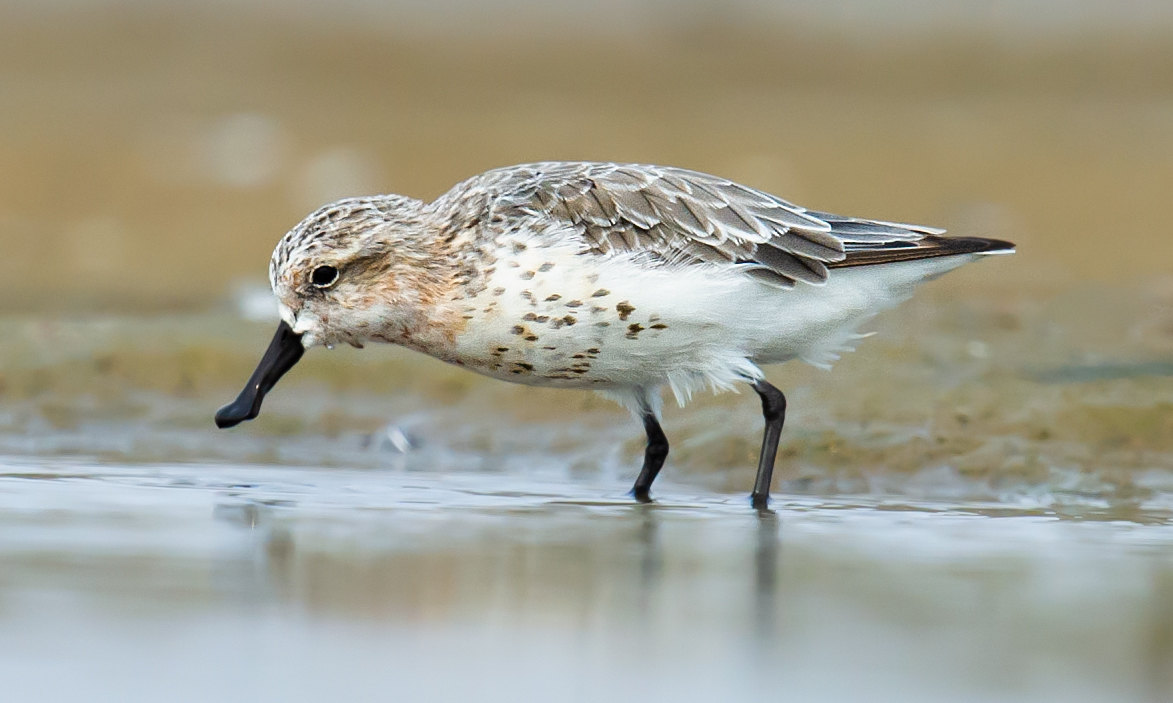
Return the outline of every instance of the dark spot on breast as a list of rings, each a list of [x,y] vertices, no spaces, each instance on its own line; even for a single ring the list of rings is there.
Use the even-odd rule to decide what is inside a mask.
[[[570,358],[577,359],[585,359],[587,355],[581,354],[575,354]]]
[[[553,346],[544,346],[543,349],[553,351],[557,349],[557,347]]]
[[[577,323],[577,318],[571,315],[566,315],[563,320],[567,326],[571,326]]]
[[[582,306],[582,302],[577,300],[574,300],[566,302],[564,306],[573,308]]]
[[[600,306],[592,306],[590,310],[591,314],[596,314],[605,311],[607,308]]]
[[[641,331],[645,329],[643,326],[638,323],[634,323],[628,326],[626,336],[629,339],[636,339]]]
[[[506,289],[503,287],[496,287],[498,288],[494,288],[493,293],[494,296],[498,296],[502,295],[505,291]]]
[[[601,350],[598,348],[590,348],[586,350],[587,355],[588,354],[595,354],[595,355],[599,354]]]
[[[526,330],[523,326],[519,325],[515,325],[510,330],[512,334],[516,335],[520,335],[525,334]]]
[[[532,301],[534,300],[534,296],[532,292],[528,290],[524,290],[520,292],[521,297],[522,297]]]
[[[533,279],[535,275],[535,271],[525,271],[519,276],[523,280],[528,280]]]
[[[537,321],[537,316],[534,312],[529,312],[522,317],[523,320],[528,321]]]
[[[515,362],[515,366],[526,371],[532,371],[534,367],[532,364],[521,362]]]
[[[545,302],[550,302],[559,300],[562,296],[558,294],[553,294],[544,299]]]
[[[571,371],[572,373],[581,374],[587,373],[590,370],[586,368],[572,368]]]
[[[538,269],[539,272],[546,272],[550,270],[554,267],[554,264],[548,262],[542,264]]]
[[[519,263],[515,261],[508,261],[508,266],[516,268],[516,267],[520,267]]]
[[[660,330],[662,329],[666,329],[669,327],[665,324],[661,323],[657,323],[650,326],[650,329]]]
[[[599,322],[595,323],[596,328],[597,327],[609,327],[611,323],[603,321],[605,322]]]
[[[509,351],[509,347],[498,347],[495,351],[501,352],[505,352]]]
[[[551,319],[547,316],[543,315],[544,316],[540,316],[536,317],[536,322],[540,323],[544,323]]]
[[[518,253],[524,251],[529,247],[524,244],[520,242],[514,241],[511,243],[513,252]]]
[[[464,315],[463,314],[462,319],[469,320],[473,319],[474,316],[470,315]]]
[[[525,340],[530,341],[536,341],[540,338],[536,335],[532,335],[532,334],[524,337]]]
[[[563,318],[553,318],[550,322],[551,327],[554,329],[558,329],[562,327],[565,323]]]
[[[636,310],[636,308],[626,301],[616,304],[616,309],[619,314],[620,321],[625,321],[629,318],[630,314]]]
[[[598,289],[590,296],[596,298],[600,297],[604,297],[610,295],[610,291],[606,289]]]

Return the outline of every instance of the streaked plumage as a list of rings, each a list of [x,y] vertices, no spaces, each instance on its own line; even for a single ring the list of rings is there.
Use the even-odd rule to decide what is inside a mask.
[[[429,204],[399,195],[346,199],[317,210],[280,240],[269,272],[284,320],[303,346],[378,341],[400,344],[496,378],[533,385],[594,389],[620,401],[642,417],[654,441],[662,386],[668,386],[682,404],[699,388],[725,390],[740,382],[751,383],[763,398],[782,395],[763,381],[760,365],[800,359],[825,367],[856,340],[859,323],[909,296],[916,285],[983,254],[1010,252],[1014,245],[996,240],[945,237],[940,229],[812,212],[768,194],[707,174],[659,166],[552,162],[497,169],[469,179]],[[637,482],[636,496],[644,499],[657,465],[641,490]],[[228,413],[224,425],[248,418]],[[649,454],[641,480],[657,460]],[[255,414],[263,391],[249,405]],[[760,469],[768,473],[765,446]]]

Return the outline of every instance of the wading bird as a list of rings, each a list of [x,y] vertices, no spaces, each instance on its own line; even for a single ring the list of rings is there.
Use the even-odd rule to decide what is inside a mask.
[[[268,270],[282,320],[266,353],[238,399],[215,414],[222,429],[257,416],[266,392],[314,345],[394,343],[493,378],[530,385],[596,391],[625,405],[641,420],[649,440],[632,496],[644,503],[670,449],[660,423],[661,389],[667,385],[682,406],[697,389],[725,390],[747,383],[760,395],[766,425],[751,503],[765,509],[786,408],[785,395],[766,380],[760,366],[798,359],[826,368],[859,337],[859,324],[910,296],[915,286],[983,255],[1014,252],[1012,243],[992,239],[942,236],[944,230],[815,212],[723,178],[677,168],[612,163],[546,162],[498,169],[470,178],[429,204],[400,194],[346,199],[319,208],[280,239]]]

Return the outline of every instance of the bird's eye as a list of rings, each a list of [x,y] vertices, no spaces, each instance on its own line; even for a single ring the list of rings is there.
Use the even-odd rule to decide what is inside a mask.
[[[315,286],[324,288],[329,286],[336,282],[339,276],[339,272],[334,266],[320,266],[313,271],[311,275],[311,283]]]

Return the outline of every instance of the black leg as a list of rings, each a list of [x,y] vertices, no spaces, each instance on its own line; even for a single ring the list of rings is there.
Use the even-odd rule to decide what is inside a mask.
[[[654,413],[650,411],[645,411],[642,418],[648,441],[646,446],[643,466],[632,490],[633,498],[642,503],[651,503],[650,492],[651,486],[663,465],[669,451],[669,443]]]
[[[773,470],[780,437],[785,418],[786,402],[784,394],[765,380],[759,380],[754,383],[754,388],[761,398],[765,425],[763,441],[755,484],[751,497],[751,502],[754,508],[761,510],[767,509]]]

